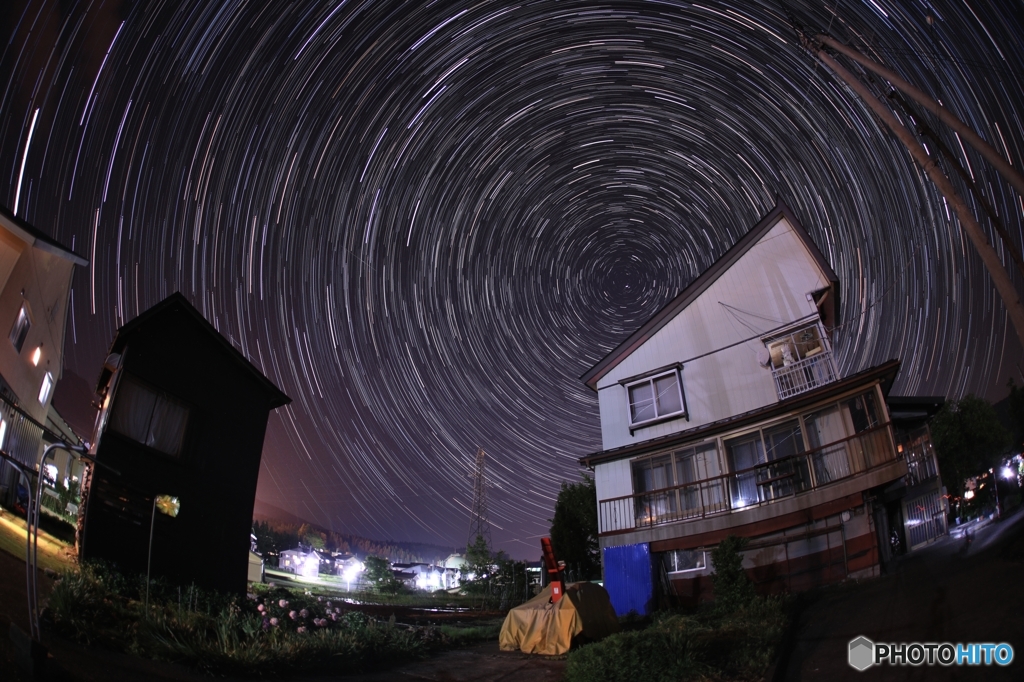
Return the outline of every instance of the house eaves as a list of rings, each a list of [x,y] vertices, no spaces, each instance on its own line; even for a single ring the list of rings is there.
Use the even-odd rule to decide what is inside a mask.
[[[0,223],[15,236],[30,246],[55,255],[70,261],[76,265],[87,266],[89,262],[29,223],[17,217],[5,206],[0,203]]]
[[[677,315],[694,301],[725,272],[731,267],[784,217],[805,244],[814,260],[831,283],[834,294],[833,307],[838,317],[839,305],[839,280],[832,267],[786,204],[778,200],[775,207],[713,264],[637,330],[611,351],[580,378],[592,389],[596,390],[598,381],[666,325]]]

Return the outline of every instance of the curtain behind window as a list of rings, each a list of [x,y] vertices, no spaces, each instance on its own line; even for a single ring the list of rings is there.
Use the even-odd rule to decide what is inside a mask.
[[[121,377],[118,384],[116,398],[110,423],[110,428],[116,432],[140,443],[147,443],[151,417],[158,397],[154,392],[143,386],[128,374]]]

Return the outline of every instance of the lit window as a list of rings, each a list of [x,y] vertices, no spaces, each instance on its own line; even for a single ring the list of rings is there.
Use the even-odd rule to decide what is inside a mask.
[[[17,352],[21,352],[26,338],[31,325],[31,321],[27,303],[23,303],[10,333],[9,337]]]
[[[116,391],[110,424],[112,430],[130,439],[153,448],[168,455],[177,456],[180,452],[188,417],[188,407],[182,403],[145,385],[130,375],[124,375],[119,382]]]
[[[7,429],[8,425],[7,420],[0,417],[0,450],[4,449],[6,445],[6,439]]]
[[[685,416],[685,404],[678,370],[674,369],[667,372],[655,375],[627,385],[629,404],[630,424],[634,425],[675,415]]]
[[[54,380],[51,373],[47,372],[44,376],[38,396],[39,403],[44,406],[48,404],[51,396],[54,384]]]
[[[706,566],[706,559],[704,550],[674,550],[664,553],[663,560],[666,572],[671,573],[678,572],[703,570]]]
[[[38,366],[41,358],[42,348],[41,343],[34,351],[32,355],[31,360],[33,366]]]

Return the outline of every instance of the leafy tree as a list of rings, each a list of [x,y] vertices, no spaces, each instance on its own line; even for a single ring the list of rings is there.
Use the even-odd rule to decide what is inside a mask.
[[[714,569],[712,576],[715,604],[721,611],[731,612],[752,602],[755,596],[754,587],[742,567],[742,557],[741,550],[747,545],[747,539],[731,535],[725,538],[711,552]]]
[[[394,575],[389,562],[386,559],[375,556],[368,556],[364,562],[365,568],[364,576],[367,582],[378,592],[384,594],[396,594],[400,591],[401,583]]]
[[[1002,455],[1010,442],[1010,436],[1000,422],[992,405],[983,399],[968,395],[958,401],[947,401],[932,421],[931,430],[943,482],[951,495],[958,496],[963,492],[964,481],[997,465]]]
[[[325,549],[325,535],[309,524],[305,523],[299,527],[298,534],[299,539],[305,544],[316,549]]]
[[[601,569],[598,536],[597,503],[596,486],[593,478],[584,475],[582,482],[572,483],[563,482],[556,501],[554,517],[551,521],[550,535],[558,560],[565,562],[568,569],[577,574],[578,579],[590,579],[601,578]]]
[[[495,559],[486,538],[482,535],[478,535],[473,543],[467,547],[465,568],[463,570],[464,582],[470,574],[474,576],[473,580],[479,580],[487,578],[492,571],[492,567]]]

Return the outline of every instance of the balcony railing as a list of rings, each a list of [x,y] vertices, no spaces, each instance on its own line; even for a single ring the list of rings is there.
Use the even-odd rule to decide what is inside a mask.
[[[749,508],[816,489],[874,469],[897,460],[898,456],[892,445],[890,423],[885,423],[848,438],[808,451],[735,472],[668,488],[605,500],[599,502],[599,532],[604,533],[644,528],[666,523],[690,520]]]
[[[812,389],[835,381],[837,377],[831,351],[825,351],[815,355],[811,356],[772,371],[780,400],[808,391]]]

